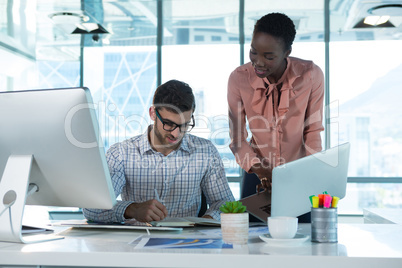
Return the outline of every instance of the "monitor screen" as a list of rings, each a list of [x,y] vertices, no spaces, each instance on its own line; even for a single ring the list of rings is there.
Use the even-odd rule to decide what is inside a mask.
[[[87,88],[66,88],[57,89],[0,92],[0,178],[4,176],[0,183],[0,197],[4,204],[11,203],[7,199],[16,198],[10,185],[14,183],[18,186],[18,176],[12,179],[12,183],[4,183],[5,170],[12,172],[12,166],[6,168],[7,163],[11,156],[32,156],[29,175],[29,183],[38,186],[34,192],[26,197],[25,204],[34,205],[111,209],[116,201],[105,156],[104,148],[100,136],[96,113],[90,92]],[[27,164],[15,157],[13,161],[24,168]]]

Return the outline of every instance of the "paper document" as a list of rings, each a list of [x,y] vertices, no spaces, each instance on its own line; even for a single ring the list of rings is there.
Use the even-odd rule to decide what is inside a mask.
[[[174,227],[183,227],[202,226],[212,226],[219,227],[220,225],[220,221],[213,219],[204,218],[198,217],[168,217],[161,221],[156,221],[150,222],[153,226]]]

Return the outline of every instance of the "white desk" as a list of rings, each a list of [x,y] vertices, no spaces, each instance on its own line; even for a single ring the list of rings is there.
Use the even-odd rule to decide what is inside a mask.
[[[39,265],[46,266],[81,266],[104,267],[232,267],[287,267],[332,268],[361,267],[402,268],[402,225],[394,224],[338,224],[338,243],[321,244],[308,241],[297,247],[276,247],[270,246],[257,237],[250,237],[248,245],[243,246],[239,249],[209,249],[175,250],[171,249],[155,250],[136,249],[129,243],[140,234],[146,235],[146,231],[115,231],[72,229],[67,229],[62,232],[66,239],[35,244],[21,244],[0,242],[0,266],[20,266],[24,265],[31,266]],[[299,233],[310,234],[310,224],[299,224]],[[188,235],[194,234],[199,231],[192,229],[186,229],[180,234]],[[181,235],[177,233],[162,233],[166,235]]]
[[[382,223],[391,224],[402,224],[402,209],[384,208],[366,208],[368,209],[363,209],[364,219],[364,223],[371,223],[384,224]]]

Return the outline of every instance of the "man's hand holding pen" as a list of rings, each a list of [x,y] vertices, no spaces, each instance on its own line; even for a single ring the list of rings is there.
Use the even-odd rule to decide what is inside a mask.
[[[126,219],[133,218],[141,222],[147,222],[163,220],[165,218],[166,218],[168,213],[166,207],[159,201],[155,199],[154,199],[141,203],[134,203],[129,205],[126,210],[124,216]]]

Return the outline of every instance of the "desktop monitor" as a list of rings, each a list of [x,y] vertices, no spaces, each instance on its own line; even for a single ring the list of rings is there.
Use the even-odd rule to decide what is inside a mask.
[[[21,242],[26,242],[21,234],[22,217],[25,204],[34,205],[72,207],[108,209],[112,208],[116,200],[105,156],[103,144],[100,137],[98,124],[95,109],[89,89],[84,88],[70,88],[0,92],[0,237],[0,241]]]

